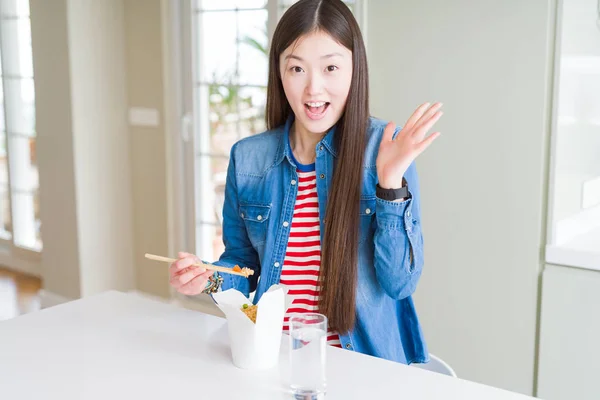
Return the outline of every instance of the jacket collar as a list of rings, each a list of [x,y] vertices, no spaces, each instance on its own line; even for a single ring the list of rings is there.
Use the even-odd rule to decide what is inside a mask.
[[[292,155],[290,153],[290,140],[289,136],[292,125],[294,121],[294,114],[290,112],[290,115],[286,121],[285,125],[283,127],[283,133],[278,147],[276,161],[277,164],[281,163],[285,157],[287,158],[291,165],[295,165],[292,159]],[[319,143],[323,145],[333,156],[337,158],[338,154],[336,147],[334,143],[334,138],[337,125],[332,126],[325,136]]]

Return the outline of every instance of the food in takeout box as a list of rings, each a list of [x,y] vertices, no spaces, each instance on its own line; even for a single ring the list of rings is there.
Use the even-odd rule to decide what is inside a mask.
[[[241,310],[249,317],[252,322],[256,323],[256,318],[257,310],[258,306],[254,305],[250,305],[245,303],[244,305],[243,303]]]
[[[240,292],[234,289],[229,289],[212,295],[218,306],[224,313],[227,319],[233,362],[237,367],[245,369],[266,369],[276,366],[278,361],[282,334],[284,316],[292,301],[285,286],[281,285],[273,285],[268,291],[264,293],[256,305],[252,305],[251,301]]]

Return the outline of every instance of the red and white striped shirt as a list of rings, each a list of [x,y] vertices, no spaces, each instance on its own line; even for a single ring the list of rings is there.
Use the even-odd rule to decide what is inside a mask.
[[[281,274],[280,283],[287,286],[289,290],[288,294],[292,297],[293,303],[287,311],[284,320],[284,331],[287,332],[289,328],[288,324],[291,314],[318,312],[319,288],[318,282],[321,258],[320,231],[318,203],[316,184],[316,173],[314,169],[309,172],[298,171],[298,189],[286,252]],[[339,337],[336,332],[328,330],[327,343],[334,346],[341,347]]]

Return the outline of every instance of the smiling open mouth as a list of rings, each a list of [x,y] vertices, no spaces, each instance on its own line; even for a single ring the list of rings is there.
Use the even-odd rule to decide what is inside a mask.
[[[322,118],[325,114],[330,104],[329,102],[308,102],[304,103],[305,109],[308,117],[314,120]]]

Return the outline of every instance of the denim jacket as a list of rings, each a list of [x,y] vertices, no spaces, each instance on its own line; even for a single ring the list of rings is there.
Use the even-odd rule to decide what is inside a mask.
[[[343,348],[402,363],[423,363],[429,360],[425,342],[412,298],[423,267],[423,242],[421,229],[418,180],[414,162],[404,174],[412,197],[401,202],[389,202],[376,197],[377,170],[376,159],[386,122],[370,117],[364,161],[360,214],[352,217],[360,219],[358,250],[358,275],[356,293],[356,321],[353,330],[339,337]],[[284,126],[240,140],[232,147],[227,175],[223,213],[223,239],[226,249],[216,264],[231,267],[238,265],[251,268],[256,272],[248,279],[224,273],[222,289],[235,288],[246,295],[256,290],[254,302],[272,285],[279,283],[297,192],[297,169],[289,149],[289,132],[293,119],[293,115]],[[316,173],[321,235],[324,230],[324,218],[335,161],[338,156],[334,143],[335,127],[316,145]]]

